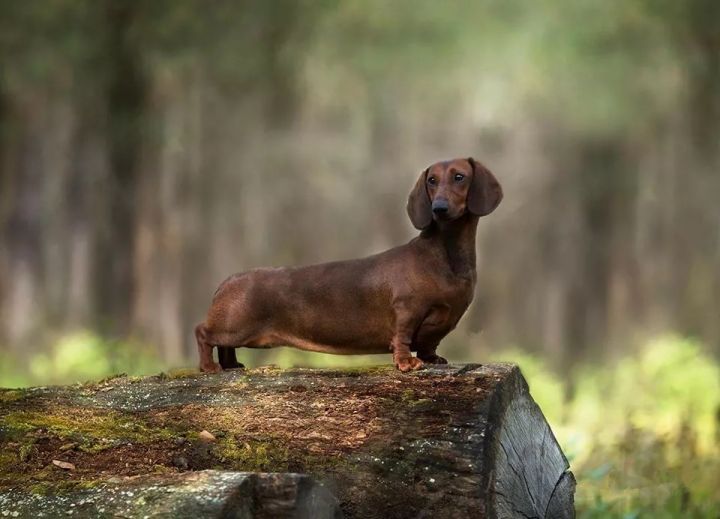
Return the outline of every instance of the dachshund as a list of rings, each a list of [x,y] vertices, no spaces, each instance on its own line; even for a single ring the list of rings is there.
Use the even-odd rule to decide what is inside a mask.
[[[235,358],[235,347],[268,348],[288,345],[304,350],[337,354],[367,354],[391,352],[395,367],[403,372],[420,369],[425,364],[447,364],[436,352],[439,342],[455,327],[473,299],[476,280],[476,230],[479,218],[493,212],[503,198],[502,188],[492,173],[478,161],[470,158],[437,162],[421,173],[407,201],[407,214],[420,234],[404,245],[364,258],[300,267],[256,269],[233,275],[224,281],[215,292],[206,320],[195,328],[201,371],[213,373],[227,369],[244,367]],[[213,361],[213,347],[218,347],[218,364]]]

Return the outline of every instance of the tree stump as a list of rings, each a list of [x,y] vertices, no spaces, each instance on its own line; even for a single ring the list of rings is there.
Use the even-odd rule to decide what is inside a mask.
[[[194,517],[330,517],[391,518],[418,517],[559,518],[574,517],[574,479],[565,458],[518,368],[508,364],[434,367],[405,375],[389,367],[331,370],[258,368],[211,375],[180,373],[142,378],[121,377],[84,385],[0,391],[0,517],[39,516],[38,512],[79,517],[110,517],[181,516],[178,511],[187,511]]]

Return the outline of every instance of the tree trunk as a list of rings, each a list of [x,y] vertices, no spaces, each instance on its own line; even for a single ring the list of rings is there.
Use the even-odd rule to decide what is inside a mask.
[[[106,99],[109,173],[105,197],[105,212],[98,219],[106,224],[104,229],[100,229],[96,240],[94,284],[97,311],[98,328],[104,333],[116,338],[124,338],[130,331],[131,312],[135,288],[134,272],[136,216],[144,122],[143,116],[146,106],[147,80],[142,69],[141,54],[132,32],[138,8],[137,2],[107,2],[106,11],[107,36],[100,55],[107,63],[104,94]]]
[[[296,496],[294,473],[306,474],[337,498],[342,517],[382,518],[423,517],[574,518],[573,498],[575,482],[565,458],[517,366],[501,365],[439,367],[404,375],[388,367],[353,370],[281,370],[270,368],[209,375],[167,375],[137,380],[123,377],[92,385],[0,392],[0,511],[24,514],[44,503],[37,493],[54,496],[61,484],[64,498],[57,506],[75,505],[75,516],[96,517],[101,507],[114,514],[112,496],[125,495],[123,516],[136,517],[148,513],[147,502],[165,511],[181,505],[176,500],[216,499],[216,507],[195,517],[297,517],[301,513],[241,515],[250,503],[271,506],[274,500],[238,490],[246,472],[273,473]],[[201,471],[220,468],[232,489],[213,494],[214,482],[188,497],[187,470]],[[333,500],[318,489],[316,516],[334,516]],[[63,469],[53,465],[53,459],[73,464],[74,468]],[[213,480],[217,474],[203,472],[196,477]],[[157,486],[171,489],[156,496]],[[298,508],[303,499],[290,499]]]
[[[0,236],[3,259],[1,263],[4,271],[0,273],[5,278],[2,283],[4,316],[4,339],[18,351],[20,345],[42,329],[44,322],[44,283],[42,253],[44,236],[43,215],[43,192],[42,185],[43,129],[45,121],[42,116],[42,95],[32,92],[23,99],[13,102],[4,95],[3,119],[0,123],[0,188],[3,192],[0,196]]]

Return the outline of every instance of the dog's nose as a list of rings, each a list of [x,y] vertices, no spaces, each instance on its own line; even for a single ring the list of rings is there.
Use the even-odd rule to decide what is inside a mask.
[[[449,210],[448,201],[443,199],[435,199],[432,203],[432,212],[438,215],[442,214],[446,214]]]

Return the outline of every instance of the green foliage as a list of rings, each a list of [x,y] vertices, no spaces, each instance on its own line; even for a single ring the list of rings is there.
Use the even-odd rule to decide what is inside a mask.
[[[720,392],[720,367],[700,351],[700,345],[690,340],[670,336],[657,339],[648,343],[637,356],[620,361],[615,367],[602,369],[585,368],[577,377],[577,395],[570,412],[577,418],[609,433],[617,433],[618,429],[610,430],[611,424],[619,424],[625,419],[630,426],[642,429],[653,429],[663,434],[671,434],[679,430],[683,423],[691,422],[697,430],[702,447],[709,448],[714,442],[713,431]],[[607,408],[601,413],[592,414],[588,410],[594,408],[593,400],[603,398]]]
[[[691,340],[668,335],[648,342],[637,355],[622,359],[613,366],[603,367],[587,366],[577,371],[573,389],[566,392],[561,378],[550,373],[539,360],[523,353],[513,352],[501,356],[501,360],[517,362],[528,380],[532,394],[543,410],[568,457],[578,480],[577,501],[580,518],[676,517],[700,517],[715,518],[720,505],[720,451],[717,439],[720,432],[717,416],[720,406],[720,365],[703,354],[699,344]]]
[[[100,379],[120,373],[126,373],[132,375],[144,375],[158,371],[162,365],[154,353],[155,349],[147,345],[133,341],[109,341],[96,334],[86,331],[63,336],[58,340],[45,352],[33,355],[25,366],[6,354],[0,365],[0,387],[20,387],[34,385],[45,385],[49,383],[69,383]],[[0,394],[0,398],[8,398],[9,396]]]

